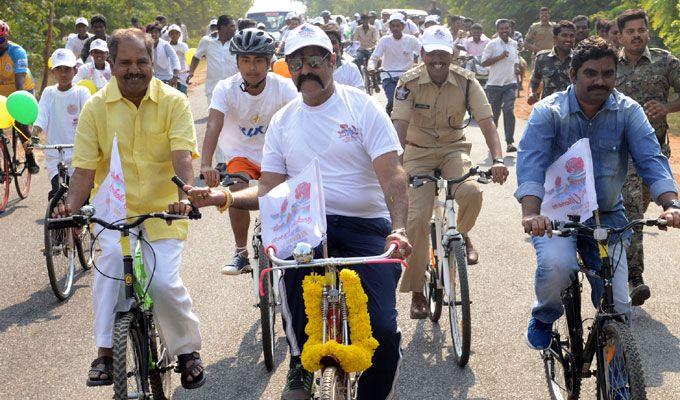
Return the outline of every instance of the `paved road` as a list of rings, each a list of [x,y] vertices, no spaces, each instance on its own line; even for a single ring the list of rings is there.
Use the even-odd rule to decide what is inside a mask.
[[[517,221],[521,211],[511,195],[516,186],[514,174],[505,187],[490,185],[485,188],[485,203],[477,226],[471,235],[481,253],[481,262],[469,271],[473,303],[473,351],[469,366],[463,369],[456,366],[450,353],[450,337],[445,317],[441,326],[408,319],[409,296],[399,295],[399,321],[403,334],[404,357],[397,389],[400,399],[546,399],[547,395],[541,362],[536,352],[528,350],[522,339],[533,297],[534,254]],[[0,292],[0,399],[111,399],[111,388],[89,389],[84,383],[89,364],[95,354],[92,339],[91,285],[93,273],[86,273],[78,279],[76,292],[69,301],[60,304],[51,293],[40,249],[42,245],[42,224],[48,184],[45,173],[35,177],[30,198],[20,202],[12,201],[5,213],[0,215],[0,230],[4,251],[1,262],[2,280]],[[204,345],[202,353],[210,379],[203,389],[193,392],[182,390],[177,376],[174,399],[277,399],[283,385],[287,369],[286,346],[279,326],[276,350],[279,364],[274,373],[266,373],[261,353],[258,313],[254,307],[250,276],[224,277],[218,271],[234,250],[227,218],[213,210],[206,210],[203,220],[192,223],[191,234],[184,256],[183,277],[193,297],[196,311],[201,320]],[[633,323],[643,359],[651,399],[677,399],[680,392],[680,267],[679,233],[649,232],[646,237],[648,272],[645,276],[655,295],[644,309],[635,310]],[[207,108],[201,86],[190,95],[200,142],[206,126]],[[474,143],[473,159],[488,166],[489,160],[478,128],[469,128],[468,138]],[[587,393],[583,398],[593,398],[593,379],[584,383]],[[507,157],[507,163],[514,164],[514,157]]]

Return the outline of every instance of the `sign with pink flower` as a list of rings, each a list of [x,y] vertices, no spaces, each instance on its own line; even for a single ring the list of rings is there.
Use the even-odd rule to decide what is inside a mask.
[[[326,232],[325,204],[321,177],[318,159],[314,159],[301,173],[277,186],[265,196],[259,198],[260,214],[263,243],[266,247],[272,245],[277,249],[277,257],[286,258],[292,255],[292,251],[297,243],[303,242],[316,246],[320,244]]]
[[[127,216],[126,209],[126,197],[125,182],[119,152],[117,135],[115,135],[112,142],[109,172],[105,179],[99,187],[96,194],[91,202],[95,209],[95,216],[105,221],[112,222],[117,221]]]
[[[554,220],[567,220],[568,215],[579,215],[582,221],[587,220],[598,207],[593,170],[592,156],[588,137],[575,143],[547,169],[544,186],[545,192],[540,213]]]

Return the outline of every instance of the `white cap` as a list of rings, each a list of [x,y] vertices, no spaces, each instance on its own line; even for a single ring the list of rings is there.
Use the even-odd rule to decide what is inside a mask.
[[[173,25],[170,25],[167,31],[168,31],[168,33],[172,31],[176,31],[180,33],[181,35],[181,30],[179,26],[175,24],[171,24]]]
[[[435,25],[425,29],[421,37],[422,46],[425,52],[430,52],[438,50],[443,50],[453,55],[453,38],[450,32],[446,27],[439,25]]]
[[[394,13],[390,15],[388,22],[389,23],[393,21],[398,21],[402,23],[403,24],[405,24],[405,18],[403,14],[399,13]]]
[[[288,12],[286,15],[285,20],[289,20],[298,16],[297,15],[295,12]]]
[[[266,26],[263,22],[259,22],[256,26],[257,29],[266,30]]]
[[[84,24],[84,25],[89,27],[89,23],[87,19],[83,17],[79,17],[78,19],[77,17],[75,24],[76,26],[80,24]]]
[[[77,63],[76,57],[72,51],[64,48],[59,48],[54,51],[51,57],[52,63],[52,69],[56,68],[60,66],[75,67]]]
[[[301,48],[311,46],[317,46],[333,52],[332,44],[327,34],[320,28],[310,24],[306,23],[297,27],[288,33],[286,38],[284,51],[285,55],[290,55]]]
[[[217,25],[218,20],[216,19],[211,19],[209,23],[210,26],[215,25]]]
[[[432,22],[439,23],[439,16],[435,15],[429,15],[425,18],[424,23]]]
[[[98,51],[108,52],[109,50],[106,41],[105,41],[101,39],[96,39],[91,42],[90,47],[90,53],[94,50],[100,50]]]

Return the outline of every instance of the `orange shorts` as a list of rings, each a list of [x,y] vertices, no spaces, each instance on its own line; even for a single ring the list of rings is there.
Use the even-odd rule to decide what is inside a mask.
[[[256,180],[260,178],[261,174],[260,166],[254,163],[247,158],[243,157],[234,157],[228,162],[227,167],[227,172],[231,174],[244,173],[248,174],[250,178]]]

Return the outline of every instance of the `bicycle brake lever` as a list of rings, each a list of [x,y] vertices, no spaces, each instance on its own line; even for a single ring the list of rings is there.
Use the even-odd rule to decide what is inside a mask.
[[[190,200],[189,202],[191,206],[191,211],[187,214],[190,219],[200,219],[202,216],[200,212],[197,207],[196,208]],[[185,184],[178,176],[174,175],[171,179],[184,193],[188,195],[188,193],[184,188]]]

